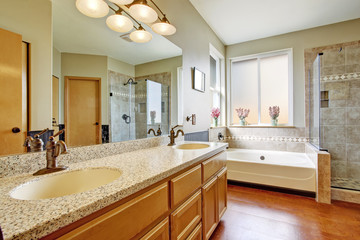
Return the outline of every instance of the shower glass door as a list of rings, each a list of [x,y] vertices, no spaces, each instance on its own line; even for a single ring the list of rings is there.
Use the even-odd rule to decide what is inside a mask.
[[[308,73],[309,75],[309,118],[310,116],[309,123],[309,140],[311,144],[313,144],[316,148],[320,149],[321,144],[320,131],[320,71],[321,59],[319,54],[314,61],[311,68]]]

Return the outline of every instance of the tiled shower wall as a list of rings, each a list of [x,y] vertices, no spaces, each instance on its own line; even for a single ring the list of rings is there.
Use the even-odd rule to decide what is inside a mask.
[[[328,103],[323,105],[320,109],[321,119],[320,123],[321,135],[321,147],[329,150],[332,162],[331,167],[333,179],[339,178],[355,180],[360,180],[360,41],[338,44],[324,47],[309,49],[305,50],[305,59],[307,68],[309,68],[318,53],[322,52],[320,70],[320,89],[324,95],[328,96]],[[306,84],[306,92],[308,95],[308,84]],[[306,106],[310,105],[308,100]]]

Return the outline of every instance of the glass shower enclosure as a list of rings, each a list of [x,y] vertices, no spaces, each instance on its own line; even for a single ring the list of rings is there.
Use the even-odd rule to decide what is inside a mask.
[[[153,137],[153,135],[146,134],[151,127],[156,131],[160,127],[163,134],[168,134],[169,124],[169,86],[148,79],[144,79],[136,81],[130,78],[126,81],[120,77],[118,78],[113,78],[109,87],[110,93],[109,104],[110,142],[114,142],[125,141],[149,137]]]
[[[360,42],[354,42],[350,43],[346,43],[332,47],[324,47],[323,51],[317,55],[308,73],[309,75],[309,142],[321,150],[327,150],[331,155],[331,173],[332,187],[360,191]]]

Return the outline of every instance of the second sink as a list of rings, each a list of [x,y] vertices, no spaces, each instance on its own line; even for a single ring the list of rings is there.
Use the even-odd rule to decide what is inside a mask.
[[[72,194],[88,191],[109,183],[112,182],[121,176],[121,171],[116,169],[104,168],[91,168],[87,169],[70,171],[55,175],[46,176],[38,180],[30,181],[20,186],[11,192],[10,194],[12,198],[23,200],[33,200],[53,198],[60,197]]]

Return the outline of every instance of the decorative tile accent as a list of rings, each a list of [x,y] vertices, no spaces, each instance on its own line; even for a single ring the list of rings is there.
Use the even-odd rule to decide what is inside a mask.
[[[321,76],[321,81],[326,82],[332,82],[348,80],[352,80],[359,79],[360,77],[360,72],[357,72],[353,73],[337,74]]]
[[[273,137],[255,136],[226,136],[226,140],[241,140],[254,141],[258,141],[265,142],[263,141],[270,142],[268,141],[275,142],[292,142],[303,143],[308,142],[308,140],[307,138],[295,137],[289,137],[279,136]]]

